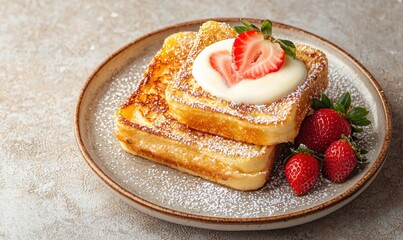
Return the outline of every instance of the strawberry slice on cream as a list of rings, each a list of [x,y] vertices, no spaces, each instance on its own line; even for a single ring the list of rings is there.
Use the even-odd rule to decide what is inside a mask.
[[[306,79],[307,73],[306,66],[299,60],[295,58],[295,47],[293,43],[287,40],[282,40],[271,37],[271,22],[267,20],[262,25],[260,31],[255,25],[248,25],[248,22],[243,21],[245,26],[234,27],[240,33],[237,38],[223,40],[212,44],[208,46],[200,52],[193,63],[192,73],[194,78],[202,88],[213,95],[228,101],[250,104],[265,104],[273,102],[289,94],[293,91]]]
[[[234,69],[237,73],[237,75],[243,79],[256,79],[264,76],[269,73],[277,71],[280,69],[284,62],[285,54],[279,43],[274,43],[265,39],[264,35],[254,30],[249,30],[238,35],[234,42],[233,46],[232,57]]]

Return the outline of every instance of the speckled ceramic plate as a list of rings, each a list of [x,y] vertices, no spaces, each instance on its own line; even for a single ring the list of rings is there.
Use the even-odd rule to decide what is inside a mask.
[[[370,119],[373,123],[362,136],[361,145],[365,145],[369,150],[368,156],[369,164],[352,178],[343,184],[335,184],[320,178],[313,191],[302,197],[294,196],[285,179],[282,169],[282,162],[278,160],[269,182],[262,190],[246,192],[233,190],[149,161],[126,153],[121,148],[113,133],[114,125],[114,111],[131,93],[140,79],[144,70],[167,36],[175,32],[189,30],[197,31],[199,27],[205,20],[201,20],[175,25],[149,34],[138,39],[119,50],[98,67],[88,80],[79,98],[76,110],[75,128],[78,144],[85,159],[93,171],[119,196],[127,202],[143,212],[162,219],[180,224],[204,228],[227,230],[250,230],[282,228],[300,224],[320,218],[342,207],[360,194],[373,180],[381,168],[388,149],[391,133],[391,121],[389,108],[382,90],[369,72],[350,55],[330,42],[312,34],[299,29],[274,22],[274,35],[313,46],[325,52],[329,60],[329,70],[330,84],[327,92],[332,98],[347,90],[351,92],[354,103],[367,107],[370,111]],[[233,24],[238,24],[238,19],[215,19]],[[260,20],[250,20],[256,23]]]

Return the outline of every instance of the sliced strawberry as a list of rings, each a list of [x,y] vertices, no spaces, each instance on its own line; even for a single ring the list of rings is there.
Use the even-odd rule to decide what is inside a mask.
[[[231,65],[232,63],[232,59],[230,53],[227,51],[220,51],[212,54],[211,53],[210,59],[210,63],[213,68],[221,75],[227,84],[227,85],[231,87],[232,86],[239,82],[235,75]]]
[[[232,56],[234,69],[240,79],[254,79],[259,78],[271,72],[278,71],[284,62],[285,54],[279,43],[274,43],[265,39],[263,34],[254,30],[249,30],[238,35],[234,42],[232,52]]]

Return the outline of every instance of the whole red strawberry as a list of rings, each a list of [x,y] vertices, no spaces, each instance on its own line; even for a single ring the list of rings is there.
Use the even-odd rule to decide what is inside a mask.
[[[286,178],[289,183],[295,194],[299,196],[303,195],[313,187],[317,181],[320,169],[319,163],[317,159],[313,155],[306,153],[297,153],[290,158],[287,163],[285,167],[285,172]]]
[[[347,178],[353,171],[356,167],[358,158],[357,155],[361,155],[357,151],[354,145],[348,140],[348,139],[345,138],[332,142],[325,152],[325,157],[323,163],[323,173],[326,178],[333,182],[338,183],[344,182]]]
[[[300,144],[304,144],[310,149],[319,153],[324,153],[328,146],[333,142],[341,138],[342,135],[349,136],[353,132],[360,132],[364,129],[358,126],[368,126],[371,122],[366,117],[368,113],[366,109],[359,107],[355,107],[350,110],[351,100],[350,94],[347,92],[340,97],[336,103],[334,103],[323,93],[321,97],[321,100],[314,98],[312,108],[316,111],[311,115],[305,118],[301,125],[299,134],[296,139],[297,146]]]
[[[340,114],[336,110],[323,108],[313,113],[313,115],[306,117],[301,125],[300,131],[296,141],[298,145],[302,143],[312,150],[321,153],[325,152],[326,148],[334,141],[341,138],[341,135],[350,136],[351,132],[351,126],[349,122]]]

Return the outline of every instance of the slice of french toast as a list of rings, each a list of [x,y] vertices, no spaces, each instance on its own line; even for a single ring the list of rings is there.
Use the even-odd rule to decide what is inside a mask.
[[[192,32],[180,32],[167,37],[162,48],[151,62],[136,90],[116,112],[115,117],[116,125],[115,134],[120,142],[123,149],[132,154],[138,155],[160,164],[166,165],[184,172],[239,190],[253,190],[262,187],[268,179],[279,146],[261,146],[243,143],[191,129],[175,120],[168,111],[169,107],[165,99],[165,90],[167,85],[179,71],[192,47],[196,34]]]
[[[194,60],[203,49],[216,42],[227,39],[236,37],[236,32],[228,24],[212,21],[208,21],[201,26],[197,34],[196,39],[187,59],[174,81],[169,83],[166,90],[166,99],[168,103],[170,112],[179,122],[197,130],[221,136],[230,139],[260,145],[273,145],[284,142],[292,141],[297,135],[302,121],[306,115],[311,104],[311,97],[317,97],[326,89],[328,82],[328,66],[327,59],[324,53],[309,46],[296,44],[296,57],[303,62],[307,70],[307,78],[299,87],[290,94],[272,103],[260,105],[236,103],[224,100],[210,94],[201,87],[192,76],[192,68]]]

